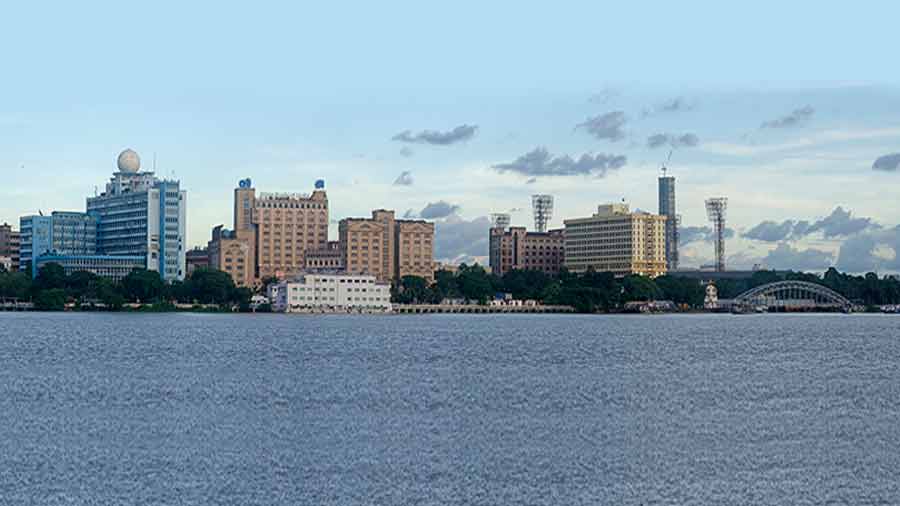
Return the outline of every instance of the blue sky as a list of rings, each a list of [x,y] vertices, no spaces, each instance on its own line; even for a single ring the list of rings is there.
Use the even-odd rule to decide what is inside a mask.
[[[85,197],[108,179],[119,151],[134,147],[149,167],[156,152],[160,175],[175,174],[189,191],[188,242],[205,245],[211,226],[230,222],[231,191],[239,178],[252,177],[258,190],[308,191],[319,176],[327,179],[333,219],[366,214],[376,206],[417,214],[430,203],[446,202],[453,214],[438,218],[440,257],[459,260],[486,255],[485,215],[512,209],[514,223],[529,224],[529,195],[550,192],[557,200],[556,220],[590,214],[598,203],[625,198],[636,208],[656,210],[655,176],[670,147],[648,148],[648,138],[658,134],[696,139],[675,149],[670,166],[678,181],[679,210],[685,227],[704,227],[703,198],[727,194],[734,237],[727,243],[731,265],[820,269],[832,264],[852,270],[900,271],[896,169],[872,170],[877,158],[900,151],[900,75],[894,41],[899,8],[887,2],[854,2],[832,7],[817,3],[632,2],[622,6],[590,2],[556,2],[532,7],[519,2],[457,2],[441,5],[418,2],[161,2],[133,5],[110,2],[44,4],[20,2],[4,7],[0,30],[3,76],[0,80],[0,162],[6,183],[0,191],[0,223],[43,209],[83,209]],[[624,166],[574,175],[530,174],[496,170],[543,146],[551,155],[625,157]],[[448,144],[391,140],[401,132],[449,132],[460,126],[476,126],[472,135]],[[686,265],[699,265],[711,259],[711,247],[698,228],[684,247]],[[592,135],[588,126],[621,112],[616,136]],[[823,222],[814,233],[797,233],[785,220]],[[412,185],[392,184],[405,171]]]

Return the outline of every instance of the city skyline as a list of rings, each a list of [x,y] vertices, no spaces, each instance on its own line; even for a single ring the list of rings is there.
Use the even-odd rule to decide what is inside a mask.
[[[684,268],[708,264],[714,259],[703,202],[713,196],[729,197],[728,268],[765,266],[820,271],[831,265],[852,272],[900,272],[900,204],[888,189],[897,182],[900,145],[900,72],[885,67],[872,51],[890,16],[861,20],[855,10],[810,14],[805,27],[766,17],[766,4],[741,10],[747,27],[710,27],[671,6],[640,29],[657,33],[674,30],[667,54],[613,22],[600,36],[626,45],[614,50],[578,46],[565,34],[594,29],[600,18],[638,19],[637,7],[574,5],[578,13],[510,11],[495,5],[469,9],[464,2],[435,29],[399,4],[365,7],[346,23],[356,36],[341,40],[308,22],[297,30],[278,18],[263,37],[241,13],[223,8],[208,14],[217,23],[194,23],[208,15],[200,5],[189,6],[176,20],[166,16],[166,5],[114,13],[90,4],[71,15],[81,26],[48,19],[48,30],[75,35],[65,49],[12,27],[0,40],[22,48],[9,62],[11,74],[28,78],[0,83],[0,91],[13,98],[0,111],[0,165],[8,179],[0,198],[0,222],[18,223],[19,217],[42,210],[77,210],[113,167],[115,154],[131,146],[160,177],[176,177],[189,191],[187,246],[205,245],[213,226],[230,223],[231,193],[236,182],[250,176],[259,187],[305,192],[316,179],[326,179],[331,203],[330,240],[336,239],[337,221],[383,208],[436,221],[435,259],[487,263],[489,214],[509,211],[513,225],[531,226],[530,196],[537,193],[555,196],[554,229],[567,217],[589,216],[599,204],[626,199],[634,208],[656,212],[657,171],[672,149],[669,174],[676,177],[682,225],[680,263]],[[289,5],[269,2],[270,10],[284,11],[283,19],[337,19],[340,7],[319,6],[302,14]],[[568,27],[538,41],[514,36],[521,30],[546,26],[549,20]],[[492,32],[479,41],[453,35],[460,26]],[[250,36],[235,43],[218,31],[247,26]],[[12,6],[11,18],[33,19],[38,14],[32,6]],[[110,29],[120,15],[129,22],[109,45]],[[166,38],[131,35],[164,27]],[[830,30],[846,34],[840,41],[814,34]],[[766,38],[756,35],[759,26],[771,27]],[[63,84],[51,77],[60,73],[72,77]],[[803,6],[778,7],[799,14]]]

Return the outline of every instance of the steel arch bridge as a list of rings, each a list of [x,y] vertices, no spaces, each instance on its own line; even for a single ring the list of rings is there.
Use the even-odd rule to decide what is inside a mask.
[[[742,293],[733,300],[736,305],[747,307],[790,310],[831,309],[850,310],[853,304],[843,296],[827,287],[818,284],[802,281],[780,281],[759,286]]]

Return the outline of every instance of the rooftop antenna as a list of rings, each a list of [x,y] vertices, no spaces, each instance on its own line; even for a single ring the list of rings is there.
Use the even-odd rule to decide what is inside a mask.
[[[662,177],[665,177],[667,174],[667,165],[671,159],[674,149],[670,149],[670,150],[666,159],[661,165],[661,169]]]
[[[153,153],[153,161],[152,168],[154,173],[156,172],[157,168],[157,155],[155,151]]]

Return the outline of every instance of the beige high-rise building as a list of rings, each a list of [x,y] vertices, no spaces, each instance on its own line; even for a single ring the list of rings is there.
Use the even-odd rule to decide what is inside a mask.
[[[398,220],[396,224],[395,271],[394,278],[399,279],[408,275],[423,277],[431,283],[434,278],[434,223],[418,220]]]
[[[598,206],[598,212],[591,217],[565,220],[565,266],[571,272],[582,273],[591,268],[598,272],[611,272],[618,276],[633,274],[655,277],[666,274],[665,233],[666,217],[642,212],[631,212],[627,204],[609,204]]]
[[[328,251],[328,202],[323,181],[317,181],[314,191],[310,194],[280,193],[257,193],[249,178],[240,181],[234,192],[233,218],[234,231],[220,230],[209,244],[211,266],[224,270],[225,263],[213,263],[214,252],[233,251],[236,256],[238,249],[251,252],[245,261],[252,260],[249,270],[245,269],[240,276],[234,276],[236,285],[247,284],[246,280],[252,278],[253,285],[263,278],[272,277],[285,278],[302,272],[307,268],[306,253]],[[218,241],[226,241],[221,244],[212,244]],[[222,256],[222,262],[228,257]]]
[[[394,210],[374,210],[371,218],[349,218],[342,220],[339,225],[339,242],[346,272],[353,274],[367,274],[375,276],[379,281],[391,281],[407,275],[416,275],[433,282],[433,262],[434,224],[421,220],[396,220]]]

